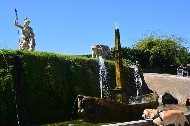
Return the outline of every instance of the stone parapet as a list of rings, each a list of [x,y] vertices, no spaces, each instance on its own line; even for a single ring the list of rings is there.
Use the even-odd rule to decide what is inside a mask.
[[[158,100],[160,104],[162,101],[162,97],[165,93],[169,93],[175,98],[179,101],[178,102],[180,105],[185,104],[186,101],[189,96],[190,98],[190,78],[186,77],[179,76],[175,75],[165,74],[149,73],[145,73],[143,74],[145,82],[149,88],[150,89],[154,91],[159,95],[159,99]]]
[[[153,120],[151,119],[149,120],[144,120],[132,121],[128,122],[116,123],[104,125],[101,126],[157,126],[153,124]],[[186,114],[185,115],[188,120],[190,119],[190,113]],[[186,122],[185,125],[185,126],[189,126]],[[169,125],[172,126],[174,126],[174,124]]]

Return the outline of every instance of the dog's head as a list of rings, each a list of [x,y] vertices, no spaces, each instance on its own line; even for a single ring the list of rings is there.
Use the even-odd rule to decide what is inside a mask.
[[[154,115],[158,113],[158,110],[154,109],[145,109],[143,112],[142,118],[143,117],[145,119],[151,119],[155,116]]]

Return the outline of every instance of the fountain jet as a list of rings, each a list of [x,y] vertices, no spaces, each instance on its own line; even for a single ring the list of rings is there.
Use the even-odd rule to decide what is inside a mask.
[[[157,108],[159,102],[155,101],[151,101],[138,104],[129,104],[125,101],[127,101],[126,97],[127,91],[126,84],[124,84],[124,79],[122,58],[121,54],[120,33],[117,25],[116,24],[115,35],[115,63],[116,79],[116,83],[115,90],[114,88],[116,100],[113,100],[109,98],[104,98],[102,93],[100,98],[90,96],[78,95],[78,114],[86,121],[98,123],[96,122],[109,122],[126,121],[133,120],[142,119],[142,114],[144,110],[144,109],[148,108],[153,109]],[[103,84],[101,84],[102,88]],[[102,89],[101,94],[103,91]]]

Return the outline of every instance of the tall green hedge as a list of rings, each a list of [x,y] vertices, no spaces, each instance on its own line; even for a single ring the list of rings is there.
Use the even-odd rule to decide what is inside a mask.
[[[16,113],[15,96],[15,90],[14,90],[12,74],[13,68],[13,60],[12,62],[13,53],[11,52],[4,51],[0,50],[0,114],[0,124],[3,125],[11,125],[16,123]]]
[[[76,96],[80,94],[93,96],[100,97],[99,82],[99,64],[97,59],[94,59],[77,56],[62,55],[58,54],[43,52],[39,52],[4,50],[0,50],[0,114],[0,125],[11,125],[17,122],[16,114],[15,87],[15,80],[14,57],[19,56],[22,62],[23,73],[24,93],[24,100],[26,104],[26,108],[29,121],[30,124],[37,124],[57,120],[63,120],[70,119],[73,115],[73,105],[75,109],[76,107],[76,102],[74,106],[74,101],[76,101]],[[106,61],[106,65],[108,73],[108,82],[112,90],[115,86],[115,65],[113,61]]]

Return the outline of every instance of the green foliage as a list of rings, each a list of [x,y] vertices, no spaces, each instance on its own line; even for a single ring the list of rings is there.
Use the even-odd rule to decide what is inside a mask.
[[[26,108],[28,112],[28,116],[30,124],[48,122],[50,121],[70,119],[73,110],[76,114],[76,108],[77,107],[73,108],[75,99],[78,94],[100,97],[99,84],[99,64],[97,59],[93,59],[82,56],[73,56],[56,54],[44,52],[34,52],[25,50],[23,51],[15,50],[17,51],[0,50],[0,114],[0,121],[1,125],[8,125],[10,121],[12,124],[16,124],[15,90],[14,86],[16,83],[15,77],[14,62],[14,57],[19,56],[22,60],[24,91],[24,101],[26,104]],[[113,89],[115,86],[115,65],[113,61],[105,61],[106,66],[108,71],[108,82],[113,91]]]
[[[145,67],[158,69],[161,71],[169,72],[170,73],[174,73],[174,72],[179,65],[188,63],[187,62],[188,56],[188,49],[181,44],[183,41],[184,40],[179,37],[172,36],[170,37],[162,37],[151,35],[146,38],[142,39],[134,48],[134,49],[136,53],[136,58],[143,67],[145,68]]]
[[[190,55],[188,52],[188,48],[181,45],[184,43],[187,43],[187,40],[183,38],[175,36],[166,36],[154,34],[152,34],[140,40],[133,48],[127,47],[121,47],[123,62],[124,60],[124,64],[134,64],[137,60],[145,71],[150,72],[169,73],[176,74],[176,68],[181,65],[185,65],[190,62]],[[113,55],[114,57],[114,48],[110,48]]]
[[[134,64],[135,63],[128,59],[122,59],[124,67],[125,66]]]
[[[121,53],[123,60],[123,64],[125,65],[134,64],[136,60],[134,59],[136,59],[135,54],[135,53],[134,49],[132,49],[128,47],[122,47],[121,49]],[[115,53],[113,52],[115,52],[115,48],[111,48],[111,52],[113,56],[114,57],[115,57]]]
[[[12,52],[5,50],[0,50],[0,114],[0,124],[3,125],[12,125],[16,123],[16,113],[15,96],[15,92],[13,82],[12,72],[13,68],[12,61]]]

